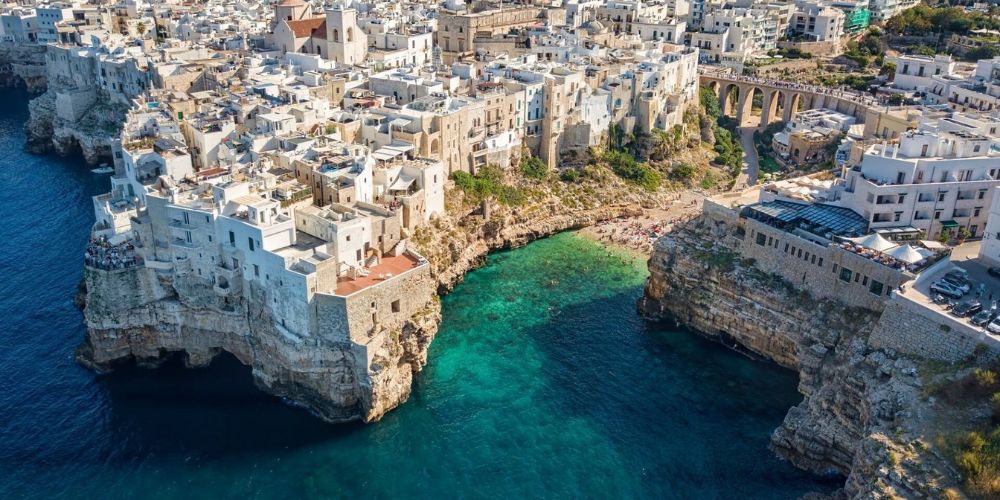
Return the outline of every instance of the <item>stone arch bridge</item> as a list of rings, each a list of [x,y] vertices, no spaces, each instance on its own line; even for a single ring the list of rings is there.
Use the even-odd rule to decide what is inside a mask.
[[[712,89],[718,97],[723,114],[735,118],[741,127],[750,124],[753,113],[753,98],[758,93],[762,95],[759,126],[764,126],[779,120],[787,122],[799,111],[804,110],[825,108],[853,116],[861,123],[865,123],[872,113],[877,113],[878,102],[869,96],[858,93],[786,82],[772,81],[736,75],[716,73],[701,73],[700,78],[700,85]]]

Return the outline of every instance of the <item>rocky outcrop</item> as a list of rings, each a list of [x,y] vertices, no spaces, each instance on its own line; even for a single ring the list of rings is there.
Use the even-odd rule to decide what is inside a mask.
[[[59,113],[56,101],[60,89],[54,81],[47,91],[29,102],[30,117],[25,126],[27,133],[27,150],[36,153],[54,152],[63,156],[80,153],[89,165],[110,160],[112,153],[112,142],[124,123],[127,107],[112,100],[98,91],[96,101],[78,116],[69,117],[64,113]]]
[[[376,420],[408,399],[414,376],[427,362],[427,351],[437,331],[441,315],[439,302],[436,297],[397,330],[386,333],[369,360],[349,343],[333,343],[318,339],[303,339],[280,332],[274,325],[262,290],[252,290],[250,300],[221,301],[213,291],[211,282],[189,275],[178,277],[172,273],[141,267],[115,271],[86,270],[84,300],[88,331],[85,342],[77,349],[77,359],[84,365],[100,371],[112,369],[118,362],[133,361],[142,366],[154,367],[173,356],[181,356],[186,366],[205,366],[221,352],[228,352],[250,367],[257,386],[294,404],[305,407],[327,421]],[[499,209],[487,219],[480,211],[438,218],[417,233],[424,243],[417,248],[431,262],[428,287],[435,287],[439,293],[447,293],[460,281],[466,272],[483,264],[489,251],[517,247],[564,230],[583,227],[605,219],[642,214],[642,209],[634,203],[568,210],[555,203],[544,207],[541,217],[537,211]]]
[[[39,93],[45,91],[47,84],[45,62],[46,47],[42,45],[32,44],[17,44],[5,42],[0,42],[0,88],[24,88],[31,93]]]
[[[371,365],[364,353],[349,341],[335,342],[319,338],[301,338],[279,331],[272,320],[262,290],[252,290],[250,300],[220,301],[214,293],[210,282],[191,276],[178,277],[143,267],[107,272],[88,268],[85,272],[87,337],[77,351],[78,362],[99,371],[111,370],[119,362],[134,361],[141,366],[154,367],[173,356],[180,356],[188,367],[206,366],[224,350],[251,368],[255,383],[263,390],[304,408],[331,422],[362,420],[368,422],[377,420],[408,398],[414,374],[426,364],[427,349],[437,331],[440,315],[439,301],[432,300],[397,331],[386,332],[375,351]]]
[[[921,436],[928,404],[921,398],[921,382],[914,362],[887,351],[871,348],[866,341],[878,323],[879,312],[847,308],[836,302],[816,300],[778,278],[758,271],[751,262],[741,262],[728,242],[735,237],[735,229],[705,215],[679,227],[659,241],[649,261],[650,277],[638,309],[650,318],[681,322],[706,336],[754,356],[765,358],[800,372],[799,389],[805,399],[789,411],[782,425],[772,434],[771,449],[797,466],[821,474],[839,474],[847,477],[843,492],[851,498],[940,497],[944,486],[954,481],[943,473],[947,468],[932,454],[924,452],[917,437]]]
[[[63,156],[80,153],[89,164],[110,160],[112,153],[111,146],[114,138],[120,130],[129,106],[112,98],[94,85],[89,89],[81,89],[74,83],[47,69],[46,62],[47,49],[45,45],[1,42],[0,47],[0,87],[26,88],[30,93],[41,93],[29,102],[29,118],[25,125],[27,140],[26,149],[36,153],[54,152]]]
[[[548,205],[542,214],[534,213],[530,216],[516,211],[498,208],[496,215],[484,216],[482,210],[467,213],[462,216],[443,217],[432,221],[433,227],[419,230],[415,241],[420,252],[432,263],[432,273],[438,280],[440,294],[449,293],[463,278],[467,272],[485,264],[488,253],[497,250],[515,248],[528,244],[532,241],[564,231],[590,226],[600,221],[642,215],[643,209],[638,204],[630,203],[572,210],[564,210],[555,205]]]

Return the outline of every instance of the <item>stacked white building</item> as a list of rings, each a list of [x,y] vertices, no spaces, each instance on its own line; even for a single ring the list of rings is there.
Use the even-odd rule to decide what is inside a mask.
[[[927,114],[916,129],[902,135],[897,144],[871,144],[865,151],[859,164],[847,169],[843,180],[840,204],[862,215],[874,230],[891,230],[929,239],[938,237],[943,231],[957,237],[961,231],[969,237],[981,237],[986,229],[987,215],[994,198],[995,187],[1000,185],[1000,135],[997,128],[1000,121],[995,116],[957,113]]]

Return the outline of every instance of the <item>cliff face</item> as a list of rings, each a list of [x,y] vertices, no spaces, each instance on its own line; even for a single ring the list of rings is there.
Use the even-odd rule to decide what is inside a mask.
[[[921,430],[928,405],[920,399],[921,384],[914,363],[891,352],[870,348],[866,341],[878,323],[879,313],[862,309],[848,309],[835,302],[813,300],[810,296],[753,267],[752,262],[741,262],[727,243],[734,231],[723,223],[704,216],[679,227],[659,241],[649,263],[651,275],[639,305],[640,311],[654,319],[672,319],[727,345],[776,362],[800,373],[799,389],[805,399],[790,410],[770,441],[773,450],[800,468],[824,474],[832,473],[847,476],[844,492],[853,498],[940,496],[942,487],[951,481],[938,471],[946,470],[937,458],[924,452]]]
[[[410,392],[412,376],[426,364],[426,350],[437,331],[440,314],[439,301],[431,300],[398,331],[387,332],[375,349],[372,364],[351,342],[334,342],[316,338],[298,338],[276,330],[261,290],[252,290],[250,300],[239,299],[236,303],[222,301],[214,294],[211,283],[194,277],[175,277],[142,267],[115,271],[85,270],[87,339],[77,350],[77,359],[83,364],[97,370],[109,370],[118,362],[134,360],[141,366],[155,367],[172,355],[181,355],[186,365],[192,367],[206,366],[222,351],[228,352],[250,367],[256,384],[263,390],[306,408],[327,421],[376,420],[406,400]]]
[[[118,134],[127,112],[127,106],[115,102],[101,91],[95,91],[96,97],[91,104],[79,107],[84,108],[74,113],[61,112],[57,103],[57,95],[64,89],[56,79],[50,82],[47,91],[29,102],[30,117],[25,126],[27,133],[27,150],[37,153],[52,152],[65,156],[79,152],[88,164],[95,164],[102,160],[109,160],[112,156],[112,144],[114,137]]]
[[[535,213],[529,216],[512,210],[499,208],[488,218],[480,212],[441,218],[432,222],[433,227],[420,229],[414,239],[414,243],[422,254],[432,263],[432,274],[437,278],[439,294],[448,293],[460,282],[468,271],[484,265],[489,252],[523,246],[535,240],[567,230],[582,228],[604,220],[642,215],[642,208],[637,204],[616,204],[593,208],[583,208],[575,210],[561,210],[550,204],[541,214]]]
[[[155,367],[172,355],[180,355],[188,367],[207,366],[213,358],[225,350],[250,367],[256,384],[265,391],[308,409],[327,421],[376,420],[408,399],[414,375],[427,363],[427,351],[437,331],[441,315],[439,300],[434,297],[400,329],[385,333],[370,360],[348,342],[334,343],[312,338],[301,339],[280,333],[274,326],[262,290],[251,290],[251,300],[223,301],[214,293],[211,282],[190,275],[179,277],[142,267],[116,271],[86,270],[85,312],[88,330],[85,342],[77,349],[77,360],[96,370],[111,370],[117,362],[133,360],[141,366]],[[553,208],[547,217],[524,217],[502,210],[487,223],[482,216],[467,214],[459,218],[442,217],[423,230],[426,240],[420,249],[432,264],[425,289],[446,293],[457,284],[468,270],[483,264],[490,250],[515,247],[564,230],[582,227],[605,219],[641,213],[638,205],[617,205],[600,208],[560,211]]]
[[[46,47],[39,45],[23,45],[4,42],[0,42],[0,88],[5,87],[15,88],[20,87],[26,88],[28,92],[35,93],[43,92],[47,85],[45,65]]]

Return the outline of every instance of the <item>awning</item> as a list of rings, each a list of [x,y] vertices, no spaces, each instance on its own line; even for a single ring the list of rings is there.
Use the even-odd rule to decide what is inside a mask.
[[[404,175],[400,175],[396,180],[390,187],[390,191],[404,191],[408,189],[412,184],[416,178]]]
[[[904,245],[888,250],[885,254],[904,262],[912,264],[920,261],[926,258],[918,250],[909,245]]]
[[[942,221],[941,223],[944,228],[951,229],[957,229],[960,227],[959,223],[954,220],[948,220],[946,221]]]
[[[886,239],[877,233],[872,233],[865,236],[854,238],[846,238],[847,240],[864,247],[880,252],[884,252],[897,246],[896,244]]]

